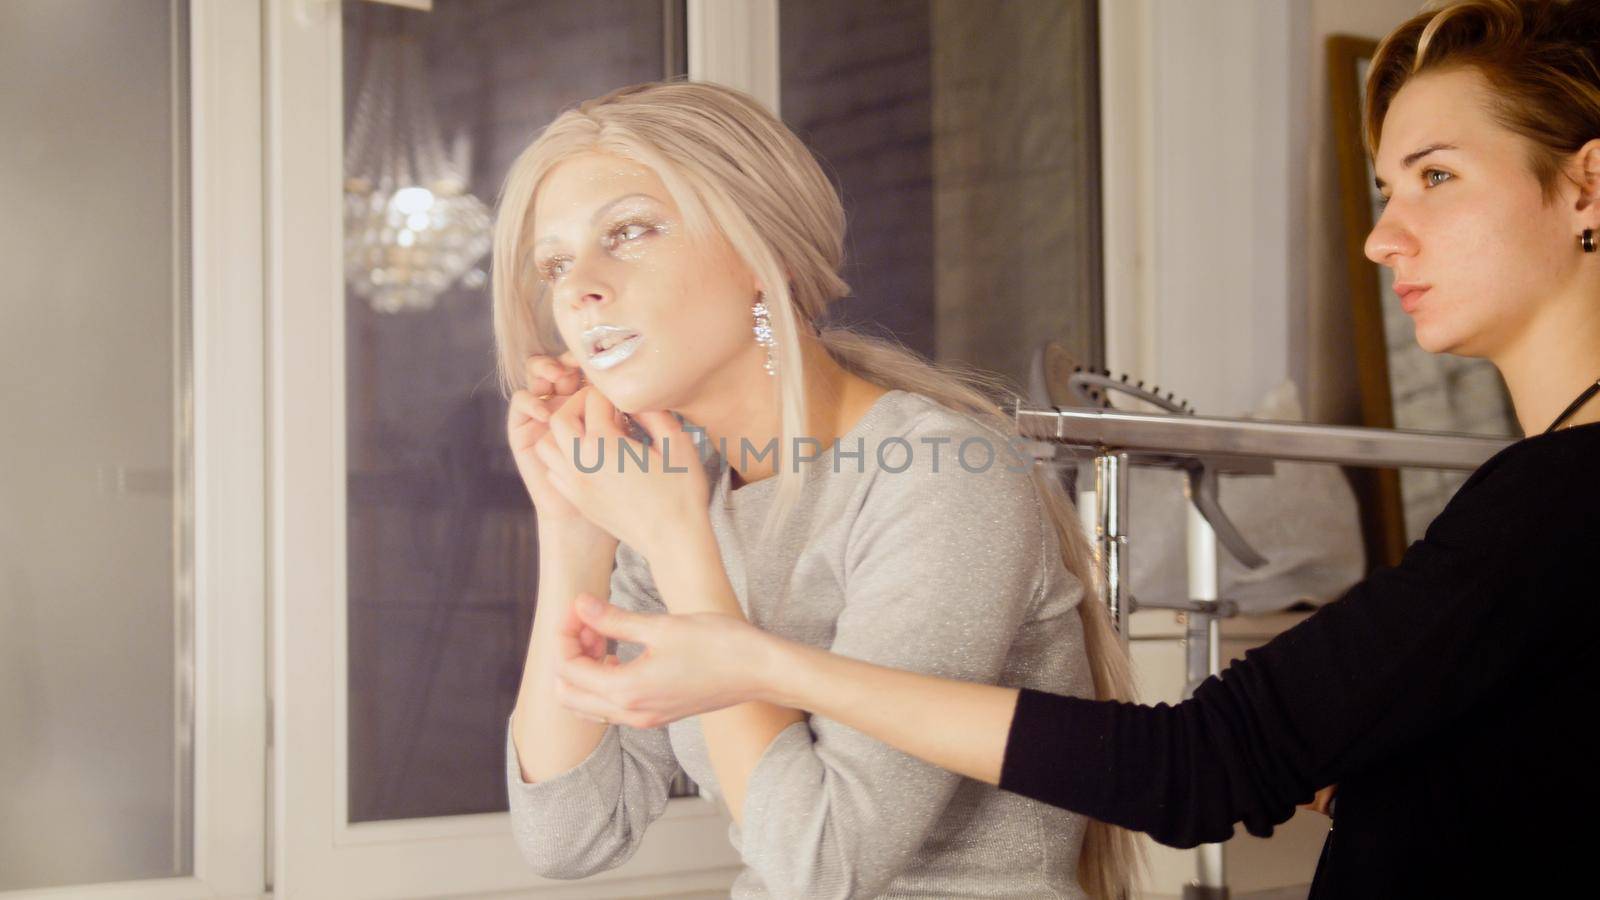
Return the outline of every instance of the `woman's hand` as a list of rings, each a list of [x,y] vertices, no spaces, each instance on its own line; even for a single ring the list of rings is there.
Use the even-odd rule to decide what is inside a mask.
[[[534,449],[552,485],[565,501],[595,524],[651,560],[659,559],[668,541],[697,530],[709,530],[709,483],[695,444],[671,413],[664,410],[641,413],[634,417],[653,438],[651,446],[627,437],[621,415],[607,398],[591,385],[581,388],[550,420],[550,428],[537,442]]]
[[[583,519],[582,514],[549,483],[545,464],[535,453],[536,444],[548,434],[550,418],[569,403],[582,385],[582,373],[570,352],[558,357],[530,356],[525,363],[528,388],[514,392],[508,409],[507,438],[517,468],[541,521],[548,523],[575,523]]]
[[[617,657],[608,654],[608,638],[593,629],[580,618],[574,608],[575,604],[568,604],[564,612],[558,629],[557,648],[558,666],[579,660],[612,668],[618,664]],[[597,717],[575,709],[568,710],[582,718],[598,722],[603,721]],[[557,684],[557,696],[561,694],[562,684],[558,677]]]
[[[1337,789],[1337,784],[1326,786],[1316,792],[1311,802],[1304,804],[1298,804],[1299,807],[1331,816],[1331,804]]]
[[[642,728],[654,728],[676,720],[757,699],[764,693],[766,673],[770,669],[772,642],[776,640],[742,619],[716,613],[682,615],[629,613],[582,593],[573,602],[574,629],[584,628],[599,638],[602,656],[582,652],[564,658],[557,668],[557,700],[579,716]],[[604,637],[645,646],[643,654],[625,665],[603,656]]]

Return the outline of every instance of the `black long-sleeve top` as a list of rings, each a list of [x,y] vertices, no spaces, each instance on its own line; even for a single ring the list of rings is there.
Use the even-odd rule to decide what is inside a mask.
[[[1268,836],[1321,786],[1338,784],[1333,819],[1310,893],[1312,898],[1535,896],[1561,876],[1590,883],[1590,837],[1598,833],[1596,693],[1600,673],[1600,423],[1518,440],[1476,470],[1397,567],[1381,569],[1300,624],[1206,680],[1185,703],[1153,706],[1091,701],[1022,689],[1007,743],[999,787],[1136,830],[1177,848],[1228,839],[1238,822],[1256,836]]]

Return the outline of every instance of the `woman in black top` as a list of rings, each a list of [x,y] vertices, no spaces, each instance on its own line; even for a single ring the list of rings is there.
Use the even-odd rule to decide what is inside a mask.
[[[578,652],[562,668],[572,710],[643,728],[752,698],[803,709],[847,724],[945,768],[1184,847],[1230,838],[1236,823],[1265,836],[1323,786],[1338,783],[1334,820],[1314,882],[1312,897],[1536,896],[1549,884],[1581,885],[1596,796],[1588,765],[1600,759],[1585,711],[1593,706],[1600,638],[1600,298],[1600,1],[1479,0],[1418,15],[1380,44],[1369,75],[1367,137],[1387,206],[1366,244],[1370,258],[1395,270],[1397,291],[1425,350],[1488,358],[1501,370],[1527,435],[1477,470],[1396,568],[1381,569],[1306,620],[1202,684],[1191,699],[1172,707],[1098,702],[890,670],[790,643],[723,615],[641,617],[591,601],[577,604],[565,627],[575,646],[593,646],[597,634],[648,645],[650,652],[627,666],[604,665]]]

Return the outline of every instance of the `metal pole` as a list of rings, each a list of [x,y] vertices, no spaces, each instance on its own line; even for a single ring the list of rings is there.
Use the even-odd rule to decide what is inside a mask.
[[[1100,568],[1099,599],[1107,606],[1112,623],[1125,647],[1128,639],[1127,624],[1129,586],[1127,582],[1127,525],[1128,455],[1122,452],[1104,451],[1095,458],[1096,546]]]
[[[1216,602],[1219,592],[1218,549],[1215,531],[1192,502],[1187,504],[1187,525],[1186,534],[1188,583],[1191,600]],[[1184,696],[1188,698],[1205,678],[1220,671],[1221,652],[1220,616],[1212,612],[1187,611],[1185,615],[1186,682]],[[1229,896],[1222,843],[1209,843],[1195,847],[1197,876],[1196,884],[1186,886],[1183,892],[1184,900],[1226,900]]]

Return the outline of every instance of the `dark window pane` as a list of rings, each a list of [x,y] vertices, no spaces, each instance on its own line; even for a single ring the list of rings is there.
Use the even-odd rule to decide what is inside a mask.
[[[781,115],[821,159],[842,190],[848,219],[846,277],[854,295],[837,303],[829,318],[890,334],[931,358],[976,364],[1025,385],[1027,359],[1039,341],[1058,339],[1081,360],[1097,365],[1102,355],[1097,26],[1094,0],[1032,0],[982,4],[961,0],[787,0],[780,5]]]
[[[347,258],[371,263],[347,269],[346,316],[347,364],[350,820],[365,821],[504,811],[504,732],[523,666],[538,572],[532,509],[504,443],[505,408],[494,379],[486,256],[469,260],[477,215],[492,204],[510,162],[563,107],[617,87],[672,75],[682,52],[682,5],[634,0],[450,0],[425,13],[358,1],[344,3],[348,180],[371,182],[381,159],[460,176],[475,201],[438,187],[411,208],[435,204],[413,231],[407,214],[390,224],[380,184],[347,184]],[[454,215],[458,233],[441,244],[428,232]],[[397,128],[387,116],[388,102],[410,126]],[[362,188],[381,191],[376,202]]]

